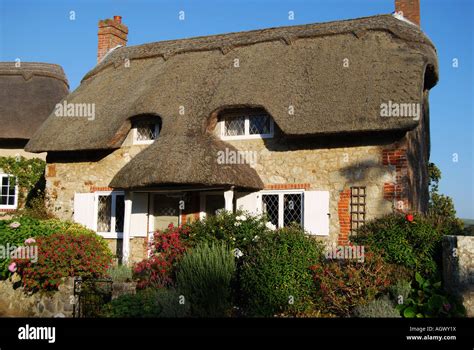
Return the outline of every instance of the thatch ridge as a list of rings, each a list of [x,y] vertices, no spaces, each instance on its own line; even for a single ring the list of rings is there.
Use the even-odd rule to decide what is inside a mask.
[[[26,147],[30,152],[114,149],[120,147],[130,127],[129,119],[134,116],[147,113],[160,116],[163,121],[162,136],[170,135],[179,136],[191,131],[197,135],[208,137],[210,114],[224,106],[259,106],[267,110],[283,133],[289,136],[310,136],[339,133],[410,130],[418,126],[418,121],[407,118],[380,118],[380,104],[391,100],[404,103],[422,103],[422,90],[431,88],[436,82],[438,73],[436,51],[431,42],[417,27],[387,15],[352,20],[278,28],[154,43],[116,49],[84,77],[80,86],[66,98],[68,103],[95,103],[96,115],[94,122],[80,117],[66,118],[50,117]],[[237,70],[231,66],[235,57],[239,57],[243,62]],[[350,68],[344,70],[341,63],[346,56],[350,59]],[[424,86],[426,70],[431,76],[429,86]],[[288,113],[289,104],[297,110],[293,116]],[[183,116],[178,113],[181,105],[187,110]],[[124,63],[124,58],[130,59],[128,67]]]
[[[0,62],[0,123],[2,126],[0,129],[0,139],[14,139],[27,140],[31,138],[35,132],[47,118],[53,110],[55,105],[69,92],[68,82],[61,66],[54,64],[35,62]]]

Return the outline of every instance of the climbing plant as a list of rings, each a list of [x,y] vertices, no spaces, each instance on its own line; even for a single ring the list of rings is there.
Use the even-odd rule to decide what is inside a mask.
[[[0,171],[6,174],[9,174],[15,177],[19,188],[19,202],[24,203],[42,194],[44,189],[45,182],[44,175],[46,163],[42,160],[37,158],[27,159],[22,156],[17,157],[0,157]]]

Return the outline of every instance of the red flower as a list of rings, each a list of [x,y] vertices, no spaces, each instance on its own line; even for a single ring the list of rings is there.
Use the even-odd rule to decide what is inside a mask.
[[[413,214],[407,214],[406,216],[406,220],[410,222],[413,222],[414,218]]]

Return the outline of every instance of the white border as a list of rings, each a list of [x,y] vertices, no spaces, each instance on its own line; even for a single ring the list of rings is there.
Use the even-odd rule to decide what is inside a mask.
[[[3,205],[0,205],[0,209],[17,209],[18,205],[18,192],[19,188],[18,187],[18,183],[17,178],[13,175],[12,174],[0,173],[0,178],[7,177],[12,177],[15,179],[16,183],[15,187],[14,204],[12,205],[7,204]]]

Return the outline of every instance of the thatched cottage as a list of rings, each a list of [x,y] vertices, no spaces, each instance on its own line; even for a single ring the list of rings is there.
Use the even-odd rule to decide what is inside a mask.
[[[147,238],[152,231],[198,219],[222,209],[266,213],[273,224],[280,227],[296,222],[312,234],[330,243],[346,244],[351,233],[367,220],[394,211],[425,211],[428,198],[427,162],[430,156],[428,94],[438,79],[437,55],[433,44],[419,28],[419,5],[405,10],[405,16],[384,15],[326,23],[284,27],[153,43],[129,47],[125,46],[128,30],[119,17],[99,22],[99,62],[83,79],[80,86],[63,100],[57,111],[50,116],[26,147],[30,152],[47,152],[47,189],[50,206],[58,216],[80,222],[101,234],[127,259],[140,259],[145,254]],[[397,6],[412,6],[417,1],[397,1]]]
[[[69,93],[69,87],[63,69],[59,65],[44,63],[18,62],[0,62],[0,157],[15,157],[22,156],[26,158],[46,158],[46,153],[40,154],[25,152],[24,148],[29,140],[54,109],[55,105]],[[0,212],[12,211],[18,208],[18,188],[10,184],[16,181],[13,176],[0,169]]]

